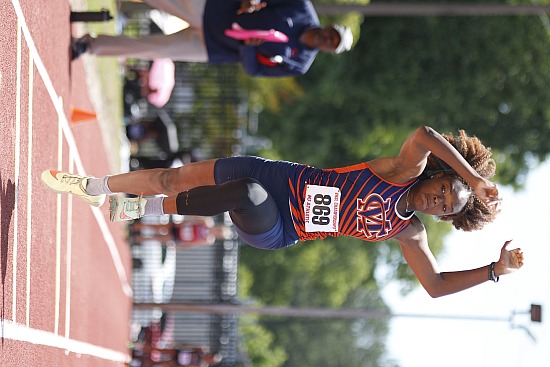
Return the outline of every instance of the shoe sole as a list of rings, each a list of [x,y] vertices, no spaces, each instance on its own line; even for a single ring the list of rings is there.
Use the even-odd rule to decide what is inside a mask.
[[[118,206],[118,201],[115,196],[111,196],[109,199],[109,217],[111,222],[116,222],[116,214]]]

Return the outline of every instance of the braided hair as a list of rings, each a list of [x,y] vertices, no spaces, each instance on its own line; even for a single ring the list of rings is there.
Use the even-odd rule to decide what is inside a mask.
[[[464,130],[459,130],[457,134],[441,134],[465,159],[480,176],[486,179],[493,177],[495,173],[496,163],[492,157],[492,153],[490,148],[483,145],[477,137],[473,136],[468,136]],[[450,221],[455,228],[466,231],[470,231],[482,229],[484,225],[493,221],[500,210],[494,206],[489,206],[474,195],[473,191],[464,207],[460,212],[451,215],[441,216],[437,218],[444,221]],[[421,179],[427,179],[436,174],[444,177],[448,177],[460,180],[468,186],[458,174],[444,162],[431,153],[428,159],[427,164]]]

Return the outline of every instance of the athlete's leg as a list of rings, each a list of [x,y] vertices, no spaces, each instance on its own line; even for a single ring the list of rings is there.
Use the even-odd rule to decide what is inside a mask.
[[[143,0],[154,8],[165,11],[189,23],[191,28],[201,29],[202,27],[204,9],[206,0]]]
[[[112,221],[136,219],[142,216],[169,214],[208,216],[229,212],[238,234],[246,243],[261,249],[276,249],[290,246],[295,243],[297,239],[285,229],[285,219],[272,195],[255,179],[244,176],[244,177],[215,185],[198,186],[167,197],[143,198],[127,198],[120,196],[111,196],[110,209]]]
[[[202,29],[188,28],[170,35],[158,34],[160,35],[149,35],[136,38],[121,36],[100,35],[95,38],[89,38],[87,49],[89,53],[101,56],[111,56],[132,57],[149,60],[157,58],[169,58],[176,61],[193,62],[208,62],[208,57]]]
[[[253,179],[246,178],[227,182],[223,184],[197,187],[180,193],[176,196],[164,198],[163,205],[165,214],[212,216],[228,211],[234,224],[243,231],[250,234],[259,234],[267,232],[275,226],[279,217],[278,208],[272,197],[263,187],[260,183]]]
[[[190,163],[178,168],[141,170],[110,176],[107,182],[109,189],[114,193],[123,193],[147,196],[161,194],[171,196],[198,186],[214,185],[214,167],[216,160],[208,160],[206,161],[196,162]],[[166,212],[166,214],[178,214],[175,212]]]
[[[88,52],[95,55],[104,56],[132,57],[149,60],[157,58],[169,58],[176,61],[193,62],[208,62],[208,56],[204,40],[203,23],[203,16],[206,0],[145,0],[152,7],[169,13],[186,21],[190,27],[169,35],[160,34],[156,35],[147,35],[137,38],[122,36],[99,35],[93,38],[88,34],[71,42],[72,59],[78,58],[81,54]]]

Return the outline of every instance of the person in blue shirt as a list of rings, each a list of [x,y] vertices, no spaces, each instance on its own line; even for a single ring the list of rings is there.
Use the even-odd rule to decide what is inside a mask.
[[[310,0],[221,0],[144,0],[152,7],[163,10],[188,22],[190,27],[170,35],[148,35],[137,38],[101,35],[94,37],[86,35],[71,42],[72,59],[76,59],[85,52],[96,55],[132,57],[150,60],[165,57],[176,61],[201,62],[219,64],[240,62],[247,74],[254,76],[270,76],[275,77],[303,75],[307,72],[319,51],[336,54],[350,50],[353,42],[353,37],[350,28],[339,25],[322,26]],[[248,30],[275,30],[283,33],[289,38],[287,43],[270,42],[257,38],[238,40],[225,35],[225,30],[232,28],[232,23],[236,23],[242,28]]]

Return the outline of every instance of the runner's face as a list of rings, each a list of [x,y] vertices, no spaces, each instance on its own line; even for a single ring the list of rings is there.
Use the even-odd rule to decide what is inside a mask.
[[[332,27],[327,27],[320,29],[316,36],[316,40],[318,44],[318,50],[329,53],[334,53],[339,44],[340,40],[340,36],[338,32]]]
[[[421,181],[411,188],[409,199],[409,208],[431,215],[440,216],[455,214],[461,211],[472,193],[460,180],[447,177],[442,177]]]

